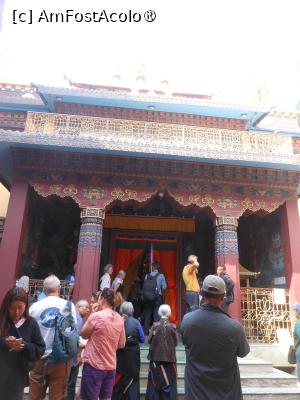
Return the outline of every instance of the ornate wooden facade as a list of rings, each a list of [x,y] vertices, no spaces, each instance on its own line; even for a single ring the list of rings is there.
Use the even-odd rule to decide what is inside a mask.
[[[11,187],[11,196],[0,253],[1,269],[6,271],[4,279],[0,286],[1,296],[17,275],[26,223],[29,187],[44,198],[54,196],[73,199],[81,209],[81,223],[77,259],[76,281],[74,294],[76,298],[88,297],[98,284],[104,215],[118,202],[140,206],[150,201],[159,193],[169,196],[178,209],[192,208],[209,212],[213,216],[215,228],[215,263],[225,264],[235,283],[235,297],[239,300],[239,260],[237,226],[240,216],[254,214],[265,215],[279,209],[284,240],[286,282],[292,301],[299,301],[300,283],[296,279],[300,266],[297,241],[300,236],[300,228],[296,201],[300,174],[299,136],[297,132],[266,131],[256,127],[267,114],[266,110],[240,109],[216,105],[207,99],[176,97],[171,99],[143,97],[127,93],[105,90],[39,88],[22,88],[9,92],[12,88],[4,88],[6,95],[5,106],[0,104],[0,150],[2,158],[0,169],[2,181]],[[240,302],[236,300],[231,312],[237,319],[241,317]],[[153,106],[157,111],[148,111]]]

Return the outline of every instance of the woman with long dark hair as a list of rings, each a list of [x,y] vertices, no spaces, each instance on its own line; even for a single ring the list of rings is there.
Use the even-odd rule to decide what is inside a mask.
[[[22,400],[24,388],[28,383],[28,374],[34,362],[38,360],[43,354],[45,350],[45,344],[40,332],[39,326],[33,318],[29,317],[28,310],[28,295],[21,287],[15,287],[7,292],[0,308],[0,397],[6,400]]]

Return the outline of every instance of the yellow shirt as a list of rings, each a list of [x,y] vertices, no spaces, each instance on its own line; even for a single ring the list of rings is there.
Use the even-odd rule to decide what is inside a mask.
[[[186,291],[189,291],[200,292],[200,288],[196,273],[196,270],[193,270],[193,267],[190,263],[183,268],[182,276],[186,287]]]

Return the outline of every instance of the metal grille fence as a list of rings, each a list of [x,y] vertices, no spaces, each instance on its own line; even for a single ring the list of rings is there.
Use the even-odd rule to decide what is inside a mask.
[[[280,301],[284,304],[278,304],[275,297],[275,293],[274,289],[268,288],[241,288],[241,301],[242,321],[248,341],[256,343],[277,343],[277,329],[287,329],[291,332],[291,319],[288,290],[284,290],[284,298]]]
[[[43,292],[43,280],[31,279],[30,278],[29,289],[29,295],[37,299],[38,295],[42,292]],[[61,297],[67,300],[71,299],[72,298],[72,294],[73,288],[67,281],[61,280]]]

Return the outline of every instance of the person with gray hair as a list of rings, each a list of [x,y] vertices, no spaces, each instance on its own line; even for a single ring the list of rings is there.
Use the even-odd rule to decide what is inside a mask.
[[[158,316],[159,314],[160,318],[167,319],[171,316],[171,309],[169,305],[165,304],[164,304],[162,305],[161,305],[158,311]]]
[[[111,286],[111,277],[113,273],[113,265],[111,264],[107,264],[104,268],[104,273],[100,279],[100,283],[99,290],[102,291],[106,288],[110,288]]]
[[[120,313],[124,320],[126,339],[126,343],[125,348],[117,350],[117,366],[116,370],[117,378],[117,383],[114,387],[112,398],[112,400],[138,400],[140,391],[139,384],[140,362],[140,346],[139,344],[144,342],[144,334],[140,322],[133,317],[134,311],[133,303],[125,301],[120,307]]]
[[[123,297],[124,293],[124,281],[126,274],[127,273],[123,270],[120,270],[117,275],[112,284],[112,288],[116,294],[118,291]]]
[[[150,330],[148,339],[150,345],[148,358],[150,362],[146,395],[146,399],[157,400],[177,400],[177,385],[176,362],[176,347],[178,342],[176,330],[176,326],[168,321],[171,314],[171,310],[170,306],[166,304],[162,304],[159,308],[158,313],[160,317],[160,321],[153,324]]]
[[[56,318],[59,314],[63,312],[67,305],[67,301],[59,297],[60,295],[60,280],[54,275],[50,275],[43,281],[43,290],[46,296],[45,298],[35,303],[30,307],[29,312],[30,316],[36,320],[40,328],[41,333],[46,345],[46,349],[42,359],[37,362],[30,374],[29,396],[29,400],[39,400],[43,398],[49,385],[49,400],[64,398],[66,394],[66,383],[71,369],[70,360],[59,364],[48,364],[47,360],[51,353],[55,334]],[[76,314],[74,304],[72,304],[72,315],[76,323]]]

